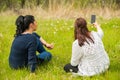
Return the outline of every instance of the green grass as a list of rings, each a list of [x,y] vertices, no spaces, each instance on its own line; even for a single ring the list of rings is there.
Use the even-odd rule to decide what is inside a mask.
[[[45,40],[49,42],[53,42],[55,45],[54,49],[52,50],[48,50],[52,53],[53,57],[52,60],[48,63],[39,65],[38,69],[36,71],[36,76],[31,77],[30,80],[120,80],[120,19],[116,18],[115,19],[111,19],[107,20],[103,19],[99,19],[99,23],[100,22],[104,32],[104,36],[103,41],[105,48],[110,58],[110,67],[108,71],[102,74],[96,76],[90,77],[75,77],[70,74],[68,74],[63,71],[63,67],[66,63],[70,62],[71,52],[72,43],[74,40],[73,30],[73,26],[74,20],[57,19],[55,20],[50,19],[46,20],[41,19],[37,19],[38,23],[38,26],[37,33],[42,36]],[[11,45],[14,38],[13,36],[15,32],[15,27],[14,23],[17,17],[18,16],[0,16],[0,80],[28,80],[30,76],[30,74],[29,70],[25,69],[19,70],[14,70],[10,69],[8,62],[8,59]]]

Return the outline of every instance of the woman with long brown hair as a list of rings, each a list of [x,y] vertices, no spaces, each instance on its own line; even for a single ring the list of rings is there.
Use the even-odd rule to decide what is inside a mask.
[[[96,23],[93,24],[93,25],[97,30],[97,32],[93,31],[89,31],[87,27],[87,23],[85,19],[81,18],[77,18],[75,21],[75,27],[74,31],[75,41],[73,43],[72,47],[72,51],[71,62],[69,64],[65,65],[64,70],[67,72],[77,73],[78,75],[83,76],[92,76],[106,71],[109,67],[110,61],[109,63],[109,58],[104,48],[102,41],[103,32],[100,26]]]

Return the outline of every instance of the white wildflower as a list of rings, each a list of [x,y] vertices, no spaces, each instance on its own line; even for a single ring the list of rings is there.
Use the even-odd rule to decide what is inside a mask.
[[[0,37],[3,37],[2,33],[0,33]]]
[[[54,33],[55,34],[56,34],[55,30]]]

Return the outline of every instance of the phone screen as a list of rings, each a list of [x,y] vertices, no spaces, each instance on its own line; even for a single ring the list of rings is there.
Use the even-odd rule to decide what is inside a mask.
[[[96,19],[96,15],[91,15],[91,24],[95,23]]]

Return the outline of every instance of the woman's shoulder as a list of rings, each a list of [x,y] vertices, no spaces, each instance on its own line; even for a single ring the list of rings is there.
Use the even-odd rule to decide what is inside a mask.
[[[72,46],[78,48],[76,47],[80,47],[78,41],[78,39],[77,39],[73,42]]]
[[[76,39],[73,43],[73,45],[77,45],[78,43],[78,39]]]
[[[97,32],[95,31],[91,31],[91,35],[95,38],[99,37],[98,36]]]
[[[36,37],[32,34],[23,34],[20,36],[28,40],[33,41],[31,40],[36,40]]]
[[[91,34],[94,36],[96,36],[102,39],[103,35],[103,31],[101,30],[97,31],[98,32],[94,31],[91,31]]]
[[[91,31],[92,36],[93,35],[98,33],[94,31]]]
[[[42,36],[39,35],[35,32],[32,33],[35,37],[40,38]]]
[[[32,34],[28,34],[29,39],[32,40],[36,40],[36,37]]]

